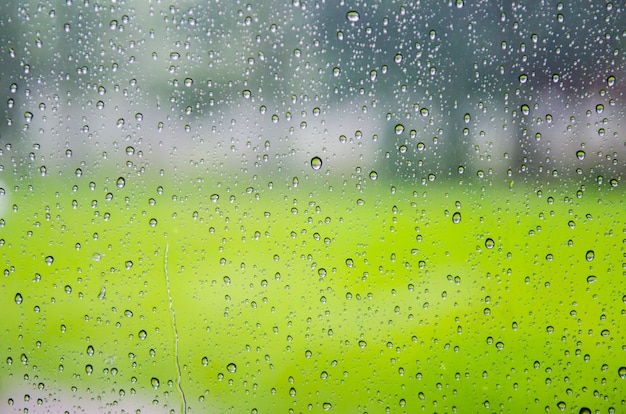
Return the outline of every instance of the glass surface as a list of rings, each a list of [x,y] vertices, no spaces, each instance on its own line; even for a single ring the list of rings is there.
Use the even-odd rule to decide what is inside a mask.
[[[617,413],[626,411],[626,210],[624,192],[626,73],[626,15],[623,2],[323,1],[276,2],[79,0],[28,2],[8,1],[0,5],[0,248],[3,274],[0,278],[0,412],[250,413],[349,412],[515,413],[524,412]]]

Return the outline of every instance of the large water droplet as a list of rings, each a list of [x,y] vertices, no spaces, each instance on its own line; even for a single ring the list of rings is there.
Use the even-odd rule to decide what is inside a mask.
[[[453,223],[456,224],[460,223],[461,219],[461,213],[459,212],[455,212],[454,214],[453,212],[452,219]]]
[[[232,363],[229,363],[227,366],[227,370],[231,373],[235,373],[237,369],[237,368],[236,364]]]
[[[312,158],[310,163],[312,168],[315,170],[317,170],[321,169],[322,165],[322,161],[320,157],[316,157]]]
[[[154,377],[151,380],[151,385],[155,390],[159,388],[160,383],[158,379]]]
[[[23,301],[23,299],[22,295],[18,292],[16,294],[14,299],[16,304],[20,305]]]
[[[355,11],[348,11],[346,15],[347,20],[351,22],[357,22],[360,20],[360,16],[359,12]]]
[[[495,245],[495,243],[493,239],[491,238],[487,238],[485,241],[485,247],[489,249],[492,249]]]

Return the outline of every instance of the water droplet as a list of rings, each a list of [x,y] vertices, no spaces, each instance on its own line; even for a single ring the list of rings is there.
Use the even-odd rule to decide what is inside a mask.
[[[522,104],[521,107],[522,114],[528,116],[530,112],[530,107],[526,104]]]
[[[595,257],[595,252],[592,250],[588,250],[586,253],[586,260],[589,262],[593,261]]]
[[[586,280],[588,284],[592,284],[596,282],[597,281],[597,277],[594,275],[589,275]]]
[[[584,160],[586,155],[585,151],[581,150],[579,150],[576,152],[576,156],[580,161]]]
[[[151,218],[149,221],[150,228],[151,227],[155,228],[157,224],[157,220],[155,218]]]
[[[395,131],[396,135],[401,135],[404,131],[405,127],[401,124],[397,124],[395,127]]]
[[[401,63],[403,59],[403,55],[401,53],[397,53],[394,57],[394,59],[395,63],[399,64]]]
[[[229,363],[227,366],[227,368],[228,372],[233,373],[235,373],[237,369],[237,368],[236,364],[232,363]]]
[[[607,78],[607,85],[611,87],[615,85],[615,80],[616,80],[615,76],[612,75]]]
[[[354,11],[351,11],[347,12],[346,17],[348,21],[353,22],[357,22],[360,20],[360,16],[359,12],[352,10]]]
[[[461,219],[461,213],[459,212],[454,212],[452,216],[452,221],[455,225],[456,224],[460,223]]]
[[[367,345],[366,341],[362,340],[359,340],[358,343],[359,347],[363,349],[367,346]]]
[[[620,378],[625,379],[626,379],[626,366],[623,366],[618,369],[618,374]]]
[[[127,311],[126,309],[124,313],[125,315],[125,316],[129,318],[133,316],[133,312],[132,311],[127,309]]]
[[[370,179],[372,180],[376,180],[378,177],[378,173],[375,171],[371,171],[369,174]]]
[[[125,179],[123,177],[119,177],[116,182],[116,186],[119,188],[123,188],[125,185]]]
[[[94,352],[94,347],[91,345],[90,344],[87,348],[87,355],[89,356],[93,356]]]
[[[45,259],[45,263],[49,266],[53,264],[54,260],[54,257],[52,256],[47,256]]]
[[[332,404],[327,402],[323,403],[323,408],[325,411],[329,411],[332,407]]]
[[[86,375],[91,375],[93,372],[93,366],[91,364],[87,364],[85,367],[85,372],[88,374]]]
[[[219,200],[219,195],[217,194],[213,194],[210,196],[210,200],[215,203],[216,202]]]
[[[151,385],[156,391],[159,388],[160,384],[159,380],[157,378],[153,377],[151,380]]]
[[[291,397],[295,397],[296,395],[296,389],[292,387],[291,389],[290,387],[289,394]]]
[[[322,166],[322,162],[321,158],[317,157],[313,157],[310,162],[311,166],[314,170],[320,170]]]
[[[126,149],[126,153],[129,157],[130,156],[134,155],[135,151],[134,147],[130,146],[127,146]]]
[[[495,243],[493,239],[491,238],[487,238],[485,241],[485,247],[489,249],[492,249],[495,245]]]
[[[23,301],[23,299],[22,295],[18,292],[16,294],[14,299],[16,304],[20,305]]]
[[[140,330],[138,334],[140,340],[145,340],[147,336],[147,332],[144,330]]]
[[[205,357],[207,356],[203,357],[201,361],[202,365],[206,367],[207,365],[208,367],[208,362],[209,362],[207,357]]]

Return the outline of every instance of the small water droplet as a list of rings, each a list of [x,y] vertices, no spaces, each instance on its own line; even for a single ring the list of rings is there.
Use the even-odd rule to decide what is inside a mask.
[[[156,391],[159,388],[160,384],[159,380],[157,378],[153,377],[151,380],[151,385]]]
[[[586,280],[588,284],[592,284],[596,282],[597,281],[597,277],[594,275],[589,275]]]
[[[495,243],[493,239],[491,238],[487,238],[485,241],[485,247],[489,249],[492,249],[495,245]]]
[[[228,372],[233,373],[235,373],[237,369],[237,368],[236,364],[232,363],[229,363],[226,368],[227,368]]]
[[[49,266],[53,264],[54,260],[54,257],[52,256],[47,256],[45,259],[45,263]]]
[[[157,220],[155,218],[151,218],[149,221],[150,228],[151,227],[155,228],[157,224]]]
[[[290,387],[289,394],[291,397],[295,397],[296,395],[296,390],[293,386],[291,389]]]
[[[588,250],[586,253],[586,260],[589,262],[593,261],[595,257],[595,252],[592,250]]]
[[[85,367],[85,372],[88,374],[86,375],[91,375],[93,372],[93,366],[91,364],[87,364]]]
[[[18,292],[16,294],[14,299],[16,304],[20,305],[23,301],[23,299],[22,295]]]
[[[116,181],[116,186],[119,188],[123,188],[125,185],[125,179],[123,177],[119,177]]]
[[[203,357],[201,361],[202,365],[206,367],[207,365],[208,367],[208,362],[209,362],[207,357],[205,357],[207,356]]]
[[[372,180],[377,180],[378,176],[378,173],[375,171],[371,171],[369,174],[369,178]]]
[[[576,152],[576,156],[580,161],[584,160],[586,155],[585,151],[581,150],[579,150]]]
[[[626,379],[626,366],[623,366],[618,369],[618,374],[620,378],[625,379]]]
[[[400,124],[397,124],[395,127],[395,131],[396,135],[401,135],[404,131],[405,128],[404,125]]]
[[[139,339],[141,340],[145,340],[147,336],[147,332],[144,330],[140,330],[138,334],[139,335]]]
[[[320,157],[313,157],[310,162],[311,166],[314,170],[320,170],[322,166],[322,161]]]

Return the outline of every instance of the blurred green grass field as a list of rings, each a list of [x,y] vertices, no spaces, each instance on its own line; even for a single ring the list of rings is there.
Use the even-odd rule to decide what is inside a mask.
[[[269,183],[137,177],[118,189],[115,176],[94,180],[95,188],[39,176],[27,184],[17,182],[6,186],[0,251],[5,269],[0,288],[2,370],[0,376],[0,411],[59,412],[182,412],[183,406],[178,384],[177,361],[188,412],[436,412],[584,412],[622,412],[626,405],[626,352],[625,211],[623,191],[618,188],[542,187],[436,183],[429,186],[363,180],[360,184],[331,183],[323,178]],[[178,356],[170,303],[177,319]]]

